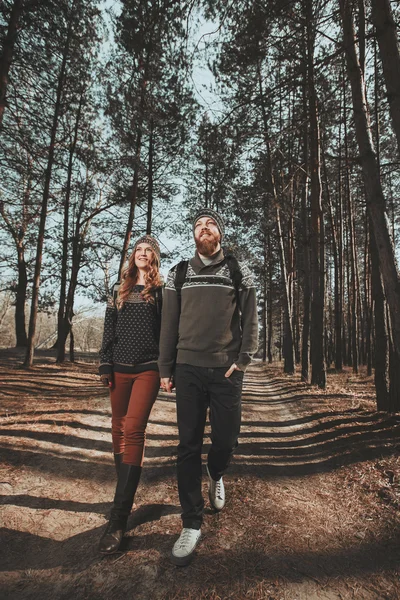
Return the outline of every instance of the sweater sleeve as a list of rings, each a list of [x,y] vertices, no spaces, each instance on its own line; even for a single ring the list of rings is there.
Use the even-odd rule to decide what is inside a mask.
[[[160,350],[158,364],[161,378],[171,377],[174,369],[176,359],[178,338],[179,322],[179,306],[177,294],[175,286],[175,272],[176,266],[169,271],[167,280],[164,291],[162,312],[160,342]]]
[[[99,354],[100,358],[99,371],[100,375],[113,373],[113,344],[115,336],[117,309],[115,306],[112,296],[108,301],[105,315],[102,345]]]
[[[241,314],[242,336],[241,345],[238,359],[236,363],[239,368],[244,371],[250,363],[253,356],[258,350],[258,319],[256,293],[256,289],[253,277],[248,267],[242,262],[240,266],[242,274],[242,281],[239,292],[239,297]]]

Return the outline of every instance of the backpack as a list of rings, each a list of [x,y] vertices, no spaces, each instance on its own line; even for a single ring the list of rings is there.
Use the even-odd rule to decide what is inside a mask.
[[[228,251],[225,255],[224,259],[221,264],[222,265],[226,264],[228,267],[231,279],[235,290],[236,304],[240,311],[239,294],[239,290],[243,277],[237,258],[232,253]],[[177,295],[178,305],[180,314],[181,306],[181,294],[183,285],[186,281],[186,277],[189,260],[182,260],[176,267],[175,278],[174,283]]]

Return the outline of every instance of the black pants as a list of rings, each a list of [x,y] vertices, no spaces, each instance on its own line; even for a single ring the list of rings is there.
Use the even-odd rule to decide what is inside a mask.
[[[225,377],[226,368],[210,368],[193,366],[186,364],[176,364],[176,394],[179,440],[177,466],[179,496],[182,508],[183,527],[199,529],[202,523],[204,503],[201,490],[202,472],[201,454],[208,405],[210,409],[211,439],[212,444],[208,456],[208,467],[212,478],[218,480],[228,467],[233,452],[237,446],[241,419],[241,399],[243,372],[235,370],[229,378]]]

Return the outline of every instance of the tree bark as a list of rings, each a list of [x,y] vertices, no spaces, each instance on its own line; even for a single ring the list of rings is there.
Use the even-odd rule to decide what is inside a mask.
[[[130,207],[125,236],[122,248],[118,275],[118,279],[120,280],[126,260],[131,237],[138,192],[140,164],[140,160],[142,145],[142,132],[146,94],[146,89],[150,56],[147,53],[146,63],[140,87],[140,95],[139,114],[137,128],[137,133],[135,147],[135,165],[132,185],[129,192],[127,200]]]
[[[149,148],[148,171],[148,197],[147,220],[146,233],[151,236],[152,228],[153,199],[153,175],[154,147],[154,122],[152,117],[150,123],[150,133]]]
[[[60,290],[60,294],[58,314],[57,355],[57,362],[62,363],[65,359],[65,345],[66,337],[64,333],[65,301],[66,303],[67,274],[68,262],[69,234],[69,214],[71,190],[72,183],[73,163],[77,141],[84,95],[82,91],[80,98],[75,124],[73,138],[69,152],[69,158],[67,170],[67,179],[64,206],[63,240],[62,249],[61,275]]]
[[[354,373],[358,373],[358,326],[357,303],[357,289],[356,266],[355,242],[354,237],[354,228],[351,193],[348,186],[347,193],[348,219],[349,243],[350,275],[349,300],[351,315],[351,340],[348,341],[351,345],[352,368]]]
[[[45,228],[47,213],[48,202],[50,193],[50,184],[54,159],[55,144],[61,107],[61,101],[65,79],[66,69],[72,33],[72,18],[70,18],[64,50],[58,80],[55,106],[51,131],[49,151],[45,176],[38,235],[32,295],[27,350],[24,365],[26,367],[31,367],[33,363],[34,348],[36,327],[38,306],[40,279],[42,262]],[[73,14],[73,6],[72,8],[71,15]]]
[[[272,363],[273,360],[272,351],[273,315],[272,306],[272,263],[273,265],[272,256],[272,249],[271,242],[270,233],[268,230],[267,236],[268,258],[268,292],[267,309],[268,333],[267,350],[268,362]]]
[[[61,328],[61,334],[59,340],[59,349],[65,351],[65,347],[68,335],[72,335],[73,327],[72,323],[74,314],[74,306],[75,294],[78,282],[78,277],[81,266],[85,240],[89,230],[91,222],[96,213],[96,208],[89,217],[82,219],[83,214],[87,198],[88,190],[88,180],[84,188],[77,214],[75,228],[72,243],[71,272],[65,306],[65,310]],[[70,361],[74,362],[74,351],[73,334],[70,340]]]
[[[17,245],[18,261],[17,265],[18,269],[18,279],[16,292],[15,313],[15,321],[16,343],[16,347],[26,347],[28,340],[26,330],[26,320],[25,313],[27,290],[28,281],[27,278],[27,270],[24,253],[24,247],[22,243]]]
[[[308,120],[305,118],[303,141],[303,155],[304,169],[303,184],[301,200],[302,225],[303,259],[303,322],[302,333],[301,356],[301,380],[305,382],[309,382],[310,352],[310,319],[311,297],[310,281],[309,246],[309,230],[308,207],[308,185],[309,179],[308,166],[309,162],[308,157]],[[307,114],[306,91],[306,69],[305,69],[303,106],[305,115]]]
[[[1,128],[6,101],[6,97],[8,82],[8,76],[12,60],[13,53],[18,31],[18,24],[23,6],[23,0],[14,0],[12,8],[6,37],[4,42],[3,49],[0,59],[0,126]]]
[[[326,370],[324,352],[324,309],[325,297],[324,274],[324,232],[322,206],[322,191],[320,171],[320,144],[318,111],[314,80],[314,35],[313,26],[314,20],[311,0],[306,0],[305,5],[307,28],[308,95],[310,130],[311,216],[310,240],[311,258],[311,280],[312,288],[311,311],[311,364],[312,368],[311,383],[322,388],[326,388]]]
[[[341,10],[348,75],[351,83],[356,136],[359,150],[366,195],[367,206],[371,219],[373,233],[378,250],[379,266],[383,280],[385,292],[390,311],[390,315],[393,332],[393,348],[396,355],[400,360],[400,280],[393,246],[391,241],[385,209],[385,201],[380,181],[379,168],[372,139],[368,107],[365,92],[365,83],[356,52],[353,22],[349,0],[339,0]]]
[[[376,393],[377,409],[382,411],[388,410],[389,404],[389,338],[388,325],[386,317],[386,306],[381,275],[379,271],[379,264],[378,253],[370,219],[369,218],[370,238],[371,272],[372,282],[372,294],[374,309],[375,333],[375,365],[374,378]]]
[[[341,301],[341,294],[340,287],[341,283],[339,267],[338,232],[338,227],[334,217],[332,204],[327,175],[325,158],[323,154],[323,162],[325,185],[329,218],[332,235],[332,248],[334,267],[334,292],[333,327],[335,334],[333,343],[334,347],[332,354],[335,365],[335,370],[340,372],[343,366],[342,359],[342,337],[341,332],[342,328]]]
[[[259,63],[258,66],[258,78],[261,108],[264,128],[264,133],[267,165],[268,181],[274,207],[280,262],[283,297],[284,322],[283,345],[284,367],[284,372],[290,374],[295,373],[295,363],[293,339],[292,324],[292,319],[288,281],[285,257],[284,244],[280,215],[280,211],[274,177],[269,139],[268,134],[268,123],[263,98],[263,93],[261,71]]]
[[[26,214],[26,202],[29,197],[30,184],[29,184],[24,196],[23,213],[21,221],[18,225],[12,221],[11,216],[6,213],[3,200],[0,203],[0,213],[3,218],[7,228],[14,241],[17,253],[17,263],[18,279],[15,291],[15,323],[16,347],[27,347],[26,323],[25,312],[27,289],[27,267],[25,259],[24,237],[25,237],[27,223]]]
[[[400,155],[400,60],[399,41],[397,35],[396,26],[391,8],[390,0],[371,0],[372,12],[372,18],[375,26],[377,38],[386,86],[388,99],[393,126],[397,140],[398,150]]]
[[[266,241],[264,236],[263,262],[262,281],[263,285],[262,304],[262,343],[262,361],[266,363],[267,355],[267,292],[267,267],[266,269],[267,262]]]

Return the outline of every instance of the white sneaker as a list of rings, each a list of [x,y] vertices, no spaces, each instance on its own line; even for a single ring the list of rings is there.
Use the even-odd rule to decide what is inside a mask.
[[[209,469],[207,464],[207,472],[209,480],[209,499],[211,504],[216,511],[221,511],[225,504],[225,490],[222,476],[218,481],[213,480],[210,474]]]
[[[189,528],[183,528],[179,538],[175,543],[172,550],[171,557],[173,564],[180,566],[186,566],[192,560],[194,551],[201,536],[201,530]]]

